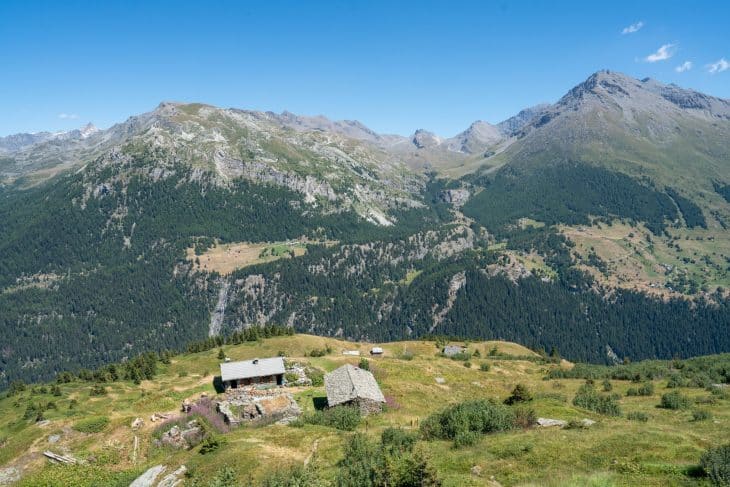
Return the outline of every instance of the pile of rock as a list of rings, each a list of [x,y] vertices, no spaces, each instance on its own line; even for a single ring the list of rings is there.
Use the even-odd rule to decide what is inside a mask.
[[[227,424],[236,425],[246,422],[257,422],[268,423],[272,422],[287,423],[295,419],[301,414],[301,410],[291,394],[272,390],[266,391],[257,391],[246,394],[231,395],[225,400],[217,402],[217,409],[224,416]]]
[[[203,440],[205,433],[203,429],[197,420],[191,420],[182,427],[178,425],[174,425],[155,442],[159,446],[164,445],[179,449],[189,449],[198,444]]]
[[[292,381],[287,377],[287,385],[294,386],[311,386],[313,381],[309,378],[306,373],[306,368],[304,365],[297,363],[288,364],[286,368],[286,373],[285,377],[292,375],[296,375],[297,379]]]

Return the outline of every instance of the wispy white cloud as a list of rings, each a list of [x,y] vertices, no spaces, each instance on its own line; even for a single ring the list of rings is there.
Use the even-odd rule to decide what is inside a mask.
[[[722,58],[716,62],[706,65],[706,67],[709,73],[714,74],[722,72],[730,69],[730,63],[724,58]]]
[[[645,25],[643,21],[639,21],[626,27],[622,29],[621,34],[624,35],[634,33],[638,31]]]
[[[660,61],[669,60],[674,54],[674,50],[675,44],[665,44],[660,47],[656,52],[649,55],[644,59],[647,62],[652,63]]]
[[[77,114],[69,113],[60,113],[58,116],[58,118],[66,120],[73,120],[78,118],[78,116]]]
[[[690,61],[685,61],[685,62],[675,68],[676,73],[682,73],[691,70],[694,64]]]

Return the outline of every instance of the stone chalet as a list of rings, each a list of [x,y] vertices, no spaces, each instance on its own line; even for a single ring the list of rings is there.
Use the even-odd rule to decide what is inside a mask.
[[[365,415],[373,413],[381,412],[385,399],[374,376],[368,371],[347,364],[325,375],[324,380],[327,396],[328,406],[333,407],[339,405],[354,405],[360,409],[361,414]]]
[[[285,372],[285,365],[282,357],[272,357],[270,358],[256,359],[243,361],[222,363],[220,365],[222,382],[226,390],[247,386],[258,385],[282,385]]]

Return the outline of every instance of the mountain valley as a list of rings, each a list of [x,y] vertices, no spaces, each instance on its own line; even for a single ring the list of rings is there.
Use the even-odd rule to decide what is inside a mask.
[[[533,349],[558,347],[569,360],[612,362],[608,349],[621,359],[672,358],[729,351],[730,265],[730,102],[649,79],[637,80],[616,72],[602,71],[590,76],[556,103],[527,109],[498,125],[479,121],[450,139],[419,129],[410,137],[378,134],[358,122],[168,102],[103,131],[90,126],[64,134],[27,134],[0,138],[0,342],[0,388],[16,380],[49,380],[59,371],[99,366],[150,350],[179,349],[212,333],[229,334],[253,325],[279,324],[304,332],[355,340],[394,340],[439,335],[517,341]]]

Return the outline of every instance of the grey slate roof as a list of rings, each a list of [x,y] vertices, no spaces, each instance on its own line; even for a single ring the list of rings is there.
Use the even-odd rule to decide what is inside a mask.
[[[385,399],[373,375],[368,371],[347,364],[325,375],[324,380],[327,396],[328,404],[330,407],[345,403],[359,398],[384,403]]]
[[[446,345],[443,350],[443,354],[448,357],[450,357],[463,352],[465,351],[465,348],[460,346],[454,345]]]
[[[225,363],[220,364],[222,381],[225,381],[282,374],[285,374],[285,365],[282,357],[267,358]]]

